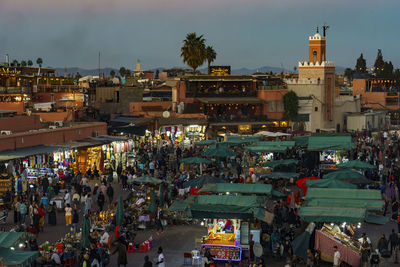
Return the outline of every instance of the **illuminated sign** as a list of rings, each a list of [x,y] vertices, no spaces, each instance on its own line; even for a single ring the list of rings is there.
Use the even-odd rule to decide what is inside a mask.
[[[232,259],[232,261],[240,261],[241,259],[241,255],[242,249],[241,247],[224,245],[212,245],[204,244],[201,246],[205,247],[206,250],[210,250],[211,255],[212,255],[214,260],[225,260]]]
[[[210,70],[209,71],[210,75],[215,76],[225,76],[230,75],[231,71],[231,70],[230,66],[210,66]]]
[[[0,69],[0,73],[5,74],[21,74],[21,71],[19,70],[17,70],[17,68],[12,69],[11,67],[11,69],[7,67],[8,68],[3,67],[1,68]]]
[[[14,102],[29,101],[30,99],[31,98],[26,95],[0,95],[0,102]]]

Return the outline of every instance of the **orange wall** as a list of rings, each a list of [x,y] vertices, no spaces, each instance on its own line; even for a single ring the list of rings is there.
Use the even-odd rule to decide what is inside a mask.
[[[23,114],[24,110],[24,102],[17,102],[13,103],[9,102],[0,102],[0,110],[13,110],[17,111],[17,114]]]
[[[52,130],[46,130],[40,131],[19,133],[10,135],[6,135],[0,136],[0,151],[9,150],[13,150],[28,147],[42,145],[50,145],[66,143],[66,142],[78,140],[93,136],[93,132],[97,131],[99,135],[107,135],[107,123],[91,123],[89,124],[76,125],[72,127],[59,128]]]
[[[69,112],[38,112],[33,114],[38,115],[39,115],[43,122],[47,122],[64,121],[71,121],[73,116],[71,111],[67,111]]]
[[[8,117],[0,118],[0,130],[4,130],[13,132],[20,132],[39,129],[43,126],[42,125],[40,121],[40,117],[36,115],[31,115],[33,116],[22,116]]]
[[[282,119],[283,113],[284,112],[269,112],[268,109],[268,102],[273,101],[283,101],[283,96],[289,91],[286,89],[280,89],[278,90],[259,90],[257,94],[258,98],[259,98],[265,101],[264,105],[263,106],[263,115],[266,115],[269,119],[280,120]]]
[[[356,95],[364,94],[364,93],[366,89],[366,79],[353,79],[352,84],[353,82],[353,93],[354,97]]]
[[[164,101],[162,102],[130,102],[129,105],[129,109],[130,113],[134,112],[138,112],[143,111],[143,107],[154,107],[161,106],[164,111],[172,105],[172,102],[166,101],[168,102]]]

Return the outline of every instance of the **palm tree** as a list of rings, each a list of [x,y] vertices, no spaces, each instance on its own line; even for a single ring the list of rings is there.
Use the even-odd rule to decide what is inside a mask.
[[[23,61],[22,59],[21,64],[23,67],[27,66],[27,63],[24,59]]]
[[[17,65],[18,67],[19,62],[17,60],[13,60],[11,64],[11,65],[16,67]]]
[[[120,77],[124,77],[126,75],[126,71],[125,67],[121,67],[119,71],[120,75]]]
[[[28,66],[32,66],[33,64],[32,60],[28,60],[27,64]]]
[[[114,79],[115,73],[115,72],[116,71],[112,70],[111,69],[110,74]]]
[[[183,58],[183,62],[185,63],[193,69],[193,73],[195,74],[196,73],[196,69],[203,64],[206,60],[206,51],[205,40],[202,35],[199,36],[194,32],[192,33],[187,34],[186,39],[182,42],[184,43],[182,47],[181,48],[181,57]]]
[[[42,58],[38,58],[36,61],[36,62],[39,66],[40,68],[42,66],[43,62]]]
[[[206,57],[208,64],[208,72],[210,75],[210,66],[212,62],[216,59],[217,54],[215,50],[214,50],[212,46],[207,46],[206,49]]]

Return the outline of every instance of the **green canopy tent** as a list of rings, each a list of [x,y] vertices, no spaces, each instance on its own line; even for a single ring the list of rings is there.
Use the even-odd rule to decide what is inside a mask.
[[[157,185],[163,182],[163,181],[154,177],[146,175],[147,176],[142,176],[132,180],[134,184],[135,183],[148,184]]]
[[[275,198],[286,198],[287,196],[287,195],[279,191],[273,189],[272,192],[272,197]]]
[[[307,147],[309,138],[311,136],[298,136],[294,138],[295,142],[295,145],[298,147]]]
[[[369,211],[382,211],[384,206],[384,201],[382,200],[357,199],[350,199],[330,198],[327,198],[323,199],[307,199],[305,205],[305,206],[312,207],[338,207],[351,208],[363,208]]]
[[[171,204],[172,205],[168,207],[168,211],[171,212],[182,212],[186,210],[188,206],[189,203],[186,201],[175,201]]]
[[[89,236],[90,234],[90,220],[85,215],[83,218],[82,224],[81,241],[81,247],[84,248],[88,248],[90,244]]]
[[[358,208],[331,207],[306,207],[302,206],[299,211],[299,215],[304,221],[309,222],[326,222],[341,223],[345,222],[350,223],[354,223],[363,222],[365,218],[366,214],[366,209]]]
[[[31,266],[34,262],[40,255],[41,254],[37,251],[26,251],[12,250],[9,248],[0,247],[0,256],[3,260],[4,266],[16,266],[20,267]]]
[[[337,167],[341,168],[356,169],[360,170],[371,169],[376,169],[376,166],[370,164],[362,161],[356,160],[351,160],[353,161],[348,161],[344,163],[340,164],[337,165]]]
[[[234,204],[235,206],[254,207],[259,207],[264,206],[267,202],[268,198],[265,196],[257,196],[237,195],[200,195],[195,198],[194,202],[198,204],[211,205],[229,205],[227,206]]]
[[[123,216],[123,203],[122,196],[119,196],[117,207],[116,214],[116,225],[118,226],[122,226]]]
[[[268,167],[273,168],[280,166],[289,166],[296,165],[300,162],[298,160],[290,159],[287,159],[283,160],[275,160],[264,163],[264,167]]]
[[[201,141],[197,142],[196,141],[195,146],[206,146],[211,145],[216,143],[216,140],[203,140]]]
[[[354,143],[353,143],[350,135],[345,135],[347,136],[310,136],[308,139],[308,150],[314,151],[335,150],[350,150],[354,148]]]
[[[370,180],[369,180],[363,175],[355,171],[344,169],[342,170],[334,171],[323,176],[324,179],[337,179],[347,181],[354,184],[367,184],[371,182]]]
[[[148,207],[148,209],[150,212],[154,212],[157,211],[156,198],[156,196],[153,188],[150,192],[150,203]]]
[[[261,178],[276,179],[285,179],[298,178],[299,176],[299,174],[298,173],[290,172],[270,172],[268,173],[257,173],[256,175]]]
[[[381,200],[381,194],[379,190],[361,189],[356,189],[322,188],[309,188],[307,192],[306,199],[307,200],[315,198],[316,199],[349,199],[370,200]]]
[[[181,163],[188,164],[196,165],[200,165],[200,172],[202,175],[202,164],[210,164],[213,162],[209,160],[204,158],[196,157],[187,157],[189,158],[185,158],[181,159]]]
[[[211,219],[239,219],[248,220],[254,218],[253,209],[246,206],[226,205],[220,205],[200,204],[194,203],[188,205],[187,212],[187,216],[198,219],[206,218]]]
[[[353,189],[357,189],[357,186],[353,184],[339,180],[333,179],[321,179],[317,180],[307,180],[306,182],[306,186],[312,188],[342,188]]]
[[[264,146],[252,145],[254,146],[249,146],[245,147],[245,149],[251,152],[256,153],[283,153],[287,151],[287,147],[285,146]]]
[[[385,216],[379,215],[372,212],[367,212],[366,215],[365,221],[368,223],[376,224],[381,225],[385,225],[389,220],[389,218]]]
[[[202,189],[200,189],[200,193],[204,192],[221,193],[232,193],[251,194],[270,195],[272,192],[272,186],[269,184],[242,184],[222,183],[218,183],[214,184],[208,184],[204,185]]]
[[[257,146],[278,146],[282,147],[293,148],[295,145],[295,141],[261,141],[254,144]]]
[[[192,179],[182,184],[186,189],[187,187],[198,188],[202,187],[205,184],[210,184],[221,183],[225,183],[225,181],[220,178],[210,176],[206,175],[204,175],[197,178]]]
[[[223,158],[236,156],[236,153],[222,145],[218,143],[217,143],[215,147],[212,147],[202,153],[202,156],[207,157],[212,157]]]
[[[36,237],[32,234],[27,232],[0,232],[0,247],[7,248],[13,247],[16,248],[20,245],[18,244],[24,243],[30,239]]]
[[[227,140],[228,142],[243,143],[254,143],[260,141],[261,136],[249,136],[251,135],[242,136],[238,135],[240,136],[228,136]]]

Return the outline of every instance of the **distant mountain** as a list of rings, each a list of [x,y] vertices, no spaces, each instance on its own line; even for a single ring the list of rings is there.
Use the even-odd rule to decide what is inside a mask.
[[[282,71],[287,73],[288,72],[293,72],[293,70],[281,69],[283,68],[268,66],[262,66],[264,67],[254,68],[255,69],[246,68],[232,69],[230,74],[241,75],[251,75],[257,72],[264,73],[271,72],[271,71],[277,74],[281,73]],[[78,72],[83,76],[92,75],[98,75],[99,71],[98,69],[85,69],[77,67],[70,68],[56,68],[56,74],[64,76],[69,74],[74,75]],[[119,69],[111,68],[101,68],[100,71],[101,75],[103,72],[107,77],[113,69],[118,76]],[[345,67],[336,66],[336,74],[344,74]],[[157,68],[147,69],[150,71],[156,72],[158,70],[161,72],[168,68],[159,67]],[[198,70],[204,74],[208,73],[207,72],[207,68],[203,68]]]

